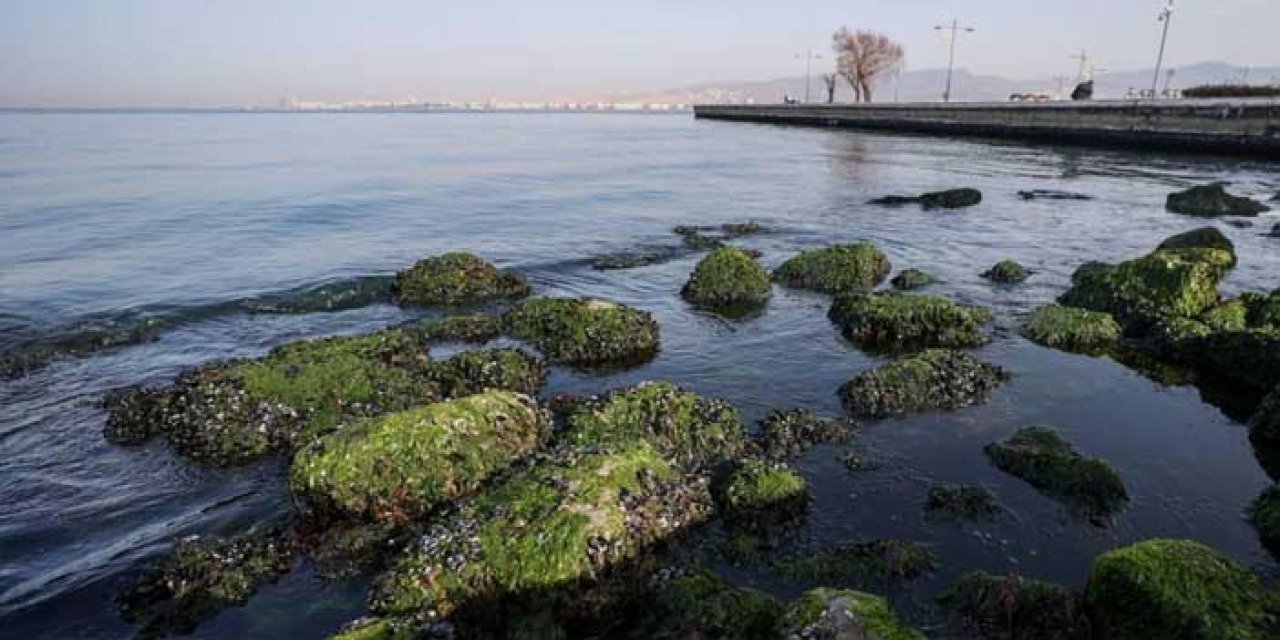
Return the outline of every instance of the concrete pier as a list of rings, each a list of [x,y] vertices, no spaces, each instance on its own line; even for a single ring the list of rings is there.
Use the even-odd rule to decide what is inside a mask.
[[[1280,101],[1272,99],[1126,101],[970,103],[794,104],[754,105],[695,105],[696,118],[749,122],[866,129],[940,135],[969,136],[1042,142],[1242,155],[1280,160]]]

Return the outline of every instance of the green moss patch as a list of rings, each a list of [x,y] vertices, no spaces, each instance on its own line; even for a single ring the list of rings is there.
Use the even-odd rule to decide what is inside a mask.
[[[843,335],[861,348],[876,352],[900,353],[930,348],[969,348],[984,345],[988,340],[981,326],[992,318],[988,310],[958,305],[944,298],[929,295],[893,292],[887,293],[850,295],[837,298],[829,310],[828,317],[841,328]]]
[[[939,598],[939,603],[955,612],[961,631],[975,632],[979,637],[995,640],[1090,640],[1093,636],[1082,595],[1060,585],[1027,579],[1017,575],[1001,576],[983,572],[973,572],[962,576],[949,592]]]
[[[887,277],[892,268],[889,260],[874,244],[863,242],[854,244],[838,245],[820,249],[804,251],[783,263],[773,274],[774,280],[790,287],[833,294],[866,291],[871,290]]]
[[[894,289],[902,291],[913,290],[923,288],[933,284],[936,279],[931,275],[918,269],[911,268],[904,270],[899,273],[890,281]]]
[[[924,640],[925,636],[905,625],[894,613],[887,602],[883,598],[858,591],[827,589],[810,590],[788,606],[782,622],[783,631],[780,638],[864,638],[878,640]]]
[[[784,465],[766,463],[759,461],[747,461],[734,470],[719,492],[719,502],[723,512],[730,521],[751,527],[775,525],[793,520],[807,511],[809,495],[807,483],[803,477]]]
[[[795,409],[786,411],[778,410],[771,411],[760,423],[758,440],[765,455],[771,459],[782,460],[795,458],[816,445],[821,444],[836,444],[845,442],[851,437],[854,425],[850,421],[824,418],[808,410]]]
[[[519,458],[535,451],[542,443],[550,425],[531,397],[513,393],[495,391],[365,420],[321,440],[318,445],[301,450],[295,458],[290,476],[291,489],[322,513],[331,513],[354,519],[405,523],[415,520],[445,502],[479,489],[481,483]]]
[[[1075,352],[1092,353],[1104,350],[1116,344],[1122,336],[1122,327],[1107,313],[1052,304],[1035,308],[1022,326],[1022,332],[1029,339],[1039,344],[1052,348]]]
[[[931,515],[959,521],[966,521],[992,519],[1004,512],[992,491],[984,487],[973,486],[941,485],[930,487],[926,502],[926,509]]]
[[[1053,429],[1046,427],[1027,427],[1016,432],[1005,441],[988,444],[983,450],[996,467],[1027,482],[1041,492],[1082,510],[1085,515],[1096,520],[1105,518],[1124,506],[1128,499],[1127,492],[1118,474],[1103,461],[1082,456]]]
[[[532,343],[552,362],[583,367],[602,367],[638,364],[652,359],[659,347],[659,327],[649,313],[620,304],[599,300],[564,298],[537,298],[518,303],[503,316],[504,328],[512,336]]]
[[[850,543],[826,549],[810,554],[783,558],[775,562],[775,568],[785,575],[812,580],[822,584],[872,584],[890,581],[915,579],[933,570],[936,563],[933,553],[925,546],[910,541],[894,539],[882,539],[868,542]]]
[[[1016,284],[1021,283],[1028,279],[1033,273],[1022,265],[1015,261],[1011,260],[1003,260],[981,274],[982,277],[996,283],[1003,284]]]
[[[1149,540],[1103,554],[1094,563],[1088,580],[1086,599],[1095,628],[1100,637],[1118,640],[1161,638],[1235,639],[1244,640],[1274,637],[1264,634],[1266,592],[1256,577],[1225,556],[1199,543],[1185,540]]]
[[[1128,329],[1140,331],[1160,320],[1170,318],[1194,318],[1219,302],[1217,286],[1235,261],[1234,254],[1223,249],[1205,248],[1159,250],[1146,256],[1111,266],[1096,266],[1073,276],[1074,286],[1059,298],[1060,304],[1109,313]]]
[[[473,254],[454,252],[422,260],[409,269],[398,273],[392,285],[392,294],[397,303],[406,306],[452,306],[476,304],[492,300],[522,297],[529,294],[529,286],[524,276],[517,273],[501,270]]]
[[[840,388],[839,394],[847,410],[856,417],[881,418],[929,410],[953,410],[982,402],[1008,377],[1001,368],[981,361],[962,352],[945,350],[928,350],[918,354],[887,363],[867,372],[860,374]]]
[[[1184,191],[1172,193],[1167,197],[1166,208],[1171,212],[1200,217],[1233,216],[1255,216],[1270,209],[1261,203],[1246,197],[1233,196],[1226,191],[1223,184],[1216,183],[1207,185],[1195,186]]]
[[[682,296],[693,305],[704,308],[715,309],[746,307],[758,307],[764,305],[771,295],[771,285],[767,271],[741,249],[729,246],[723,246],[716,249],[700,261],[682,291]]]

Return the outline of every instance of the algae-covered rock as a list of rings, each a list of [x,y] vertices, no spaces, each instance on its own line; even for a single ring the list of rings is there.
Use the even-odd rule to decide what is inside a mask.
[[[1021,283],[1028,279],[1033,273],[1018,262],[1011,260],[1003,260],[981,274],[982,277],[996,283],[1003,284],[1016,284]]]
[[[1254,500],[1249,509],[1249,518],[1264,546],[1273,551],[1273,553],[1280,552],[1280,487],[1273,485],[1268,487]]]
[[[891,284],[895,290],[905,291],[918,289],[926,287],[934,283],[936,279],[931,275],[918,269],[911,268],[904,270],[898,274],[891,280]]]
[[[930,295],[889,292],[885,293],[844,295],[836,298],[827,316],[840,327],[844,336],[863,349],[881,352],[907,352],[930,348],[969,348],[983,345],[989,340],[981,328],[991,317],[990,311],[958,305],[944,298]]]
[[[495,316],[486,314],[474,314],[463,316],[454,316],[438,319],[408,323],[399,327],[415,335],[424,343],[457,342],[476,344],[484,343],[499,337],[503,331],[500,319]]]
[[[625,446],[638,442],[647,442],[663,455],[683,466],[701,466],[735,457],[749,444],[738,411],[723,401],[704,398],[666,382],[645,382],[634,387],[618,390],[604,396],[582,402],[567,416],[566,427],[560,435],[560,441],[570,446],[591,448]]]
[[[621,251],[614,253],[596,256],[591,259],[591,265],[594,270],[604,271],[629,269],[665,263],[677,257],[680,253],[676,247],[655,246]]]
[[[1160,250],[1143,257],[1108,267],[1093,267],[1086,273],[1077,272],[1073,278],[1074,286],[1059,298],[1060,304],[1109,313],[1126,328],[1142,330],[1160,320],[1170,318],[1193,318],[1220,301],[1217,286],[1235,260],[1234,254],[1220,249],[1191,248],[1174,250]]]
[[[1082,201],[1093,200],[1092,196],[1076,193],[1058,190],[1042,189],[1033,189],[1029,190],[1021,190],[1016,193],[1023,199],[1028,200],[1044,199],[1051,200],[1069,200]]]
[[[1068,351],[1089,353],[1105,349],[1115,344],[1122,336],[1122,329],[1112,316],[1106,313],[1055,304],[1049,304],[1035,308],[1022,326],[1022,332],[1029,339],[1044,346]]]
[[[1259,457],[1280,462],[1280,387],[1264,397],[1248,422],[1249,434],[1249,439]]]
[[[873,243],[862,242],[857,244],[838,245],[819,249],[803,251],[782,264],[773,274],[774,280],[790,287],[833,294],[871,290],[885,279],[892,268],[889,260]]]
[[[475,304],[493,300],[523,297],[529,293],[529,286],[524,276],[513,272],[501,270],[480,258],[468,253],[454,252],[422,260],[409,269],[398,273],[392,285],[392,293],[397,303],[406,306],[450,306]]]
[[[652,358],[659,348],[659,327],[649,313],[621,304],[600,300],[568,298],[536,298],[519,302],[502,317],[506,331],[515,337],[532,343],[552,362],[584,367],[623,366],[642,363]]]
[[[786,575],[811,579],[823,584],[867,584],[898,580],[909,580],[917,578],[933,570],[936,563],[933,553],[925,546],[911,541],[895,539],[881,539],[872,541],[845,544],[818,551],[811,554],[788,557],[776,561],[774,566],[780,572]]]
[[[278,347],[263,359],[219,362],[185,373],[169,388],[135,390],[108,398],[109,417],[104,434],[111,441],[129,445],[162,434],[180,454],[214,466],[233,466],[251,462],[274,450],[292,448],[330,430],[343,420],[407,408],[439,398],[439,388],[430,378],[431,362],[413,331],[395,329],[365,335],[298,342]]]
[[[970,207],[982,203],[983,195],[979,190],[971,188],[960,188],[926,193],[919,196],[919,200],[925,209],[940,208],[952,209]]]
[[[894,613],[887,602],[881,597],[857,591],[820,588],[808,592],[789,605],[782,621],[783,630],[780,637],[790,640],[816,639],[849,640],[924,640],[925,636],[902,622]]]
[[[771,284],[768,272],[740,248],[724,246],[716,249],[700,261],[682,291],[682,296],[695,306],[713,309],[732,307],[756,307],[764,305],[771,295]]]
[[[1184,191],[1172,193],[1167,197],[1166,208],[1171,212],[1201,217],[1230,216],[1255,216],[1270,209],[1266,206],[1250,198],[1235,196],[1228,193],[1222,183],[1191,187]]]
[[[642,608],[646,614],[638,627],[632,628],[626,637],[683,640],[694,638],[737,640],[776,640],[780,621],[784,612],[783,606],[770,596],[754,590],[732,586],[714,574],[698,569],[676,569],[662,572],[654,578],[650,596]]]
[[[412,621],[381,618],[365,618],[348,624],[336,634],[331,636],[329,640],[412,640],[417,637],[417,625]]]
[[[980,361],[962,352],[943,350],[928,350],[916,355],[893,361],[861,374],[841,387],[839,393],[847,410],[856,417],[880,418],[930,410],[952,410],[984,402],[991,392],[1008,377],[1000,367]]]
[[[116,602],[123,618],[128,622],[140,625],[140,633],[143,637],[191,633],[201,621],[210,618],[223,608],[245,604],[261,585],[272,581],[289,572],[292,567],[296,551],[293,541],[278,527],[266,531],[229,539],[193,536],[178,540],[167,557],[144,570],[138,578],[117,595]]]
[[[1065,586],[1028,579],[1015,575],[1001,576],[983,572],[972,572],[961,577],[951,590],[938,599],[941,605],[954,611],[962,631],[972,631],[982,638],[993,640],[1089,640],[1093,637],[1083,597]]]
[[[988,444],[983,450],[997,468],[1025,481],[1043,493],[1080,509],[1091,519],[1103,519],[1123,507],[1128,499],[1127,492],[1118,474],[1103,461],[1082,456],[1053,429],[1046,427],[1027,427],[1016,432],[1005,441]]]
[[[461,352],[448,360],[431,363],[428,378],[437,384],[441,398],[456,398],[477,394],[489,390],[504,390],[533,395],[545,384],[547,373],[546,368],[540,360],[518,349],[509,348]]]
[[[290,488],[319,512],[372,521],[411,522],[441,504],[476,490],[487,479],[540,447],[549,429],[549,419],[528,396],[509,392],[493,391],[368,419],[322,439],[318,445],[301,450],[295,458],[290,476]]]
[[[587,453],[565,449],[538,461],[454,508],[449,514],[437,519],[392,570],[375,581],[370,602],[375,613],[395,616],[425,614],[431,619],[448,618],[501,627],[512,610],[544,610],[566,615],[588,603],[575,598],[580,591],[604,579],[624,579],[616,572],[649,548],[706,519],[713,506],[705,477],[684,475],[654,449],[643,443],[609,452]]]
[[[845,442],[852,435],[853,425],[850,421],[824,418],[808,410],[795,409],[786,411],[776,410],[770,412],[760,423],[758,440],[765,456],[778,460],[784,460],[796,457],[818,444],[831,444]]]
[[[1205,226],[1167,238],[1157,247],[1157,251],[1162,250],[1173,250],[1197,248],[1221,250],[1231,254],[1230,268],[1236,266],[1237,261],[1234,244],[1217,227]]]
[[[767,526],[793,520],[804,513],[808,506],[809,492],[805,479],[787,466],[756,461],[747,461],[732,472],[718,496],[721,508],[727,518],[737,523],[752,526]]]
[[[939,485],[930,488],[926,502],[926,508],[930,514],[957,521],[980,520],[993,518],[1003,511],[991,490],[980,486]]]
[[[1095,560],[1089,576],[1085,596],[1097,637],[1113,640],[1144,640],[1152,638],[1260,640],[1272,636],[1263,632],[1267,621],[1265,605],[1268,595],[1256,577],[1217,551],[1193,541],[1156,539],[1107,552]]]
[[[1280,383],[1280,331],[1273,329],[1246,329],[1213,332],[1183,341],[1183,352],[1191,359],[1197,370],[1223,380],[1237,382],[1257,392],[1264,393]]]

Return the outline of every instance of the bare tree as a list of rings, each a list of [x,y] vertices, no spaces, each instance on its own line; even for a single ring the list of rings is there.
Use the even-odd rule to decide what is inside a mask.
[[[843,27],[833,35],[833,48],[837,57],[837,72],[848,81],[855,94],[855,102],[872,102],[872,89],[877,78],[892,70],[904,60],[905,53],[902,47],[883,34],[867,31],[850,32],[848,28]]]
[[[824,74],[821,76],[827,93],[827,103],[830,104],[834,103],[834,96],[838,81],[840,77],[837,73],[832,73],[830,74]]]

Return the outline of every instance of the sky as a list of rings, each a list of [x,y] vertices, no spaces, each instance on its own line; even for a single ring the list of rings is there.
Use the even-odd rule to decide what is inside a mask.
[[[13,0],[0,0],[0,106],[94,107],[275,105],[283,98],[323,101],[416,99],[433,101],[581,99],[715,82],[763,80],[804,74],[804,64],[795,54],[811,49],[824,56],[814,70],[831,64],[830,34],[841,25],[884,32],[905,45],[909,70],[946,66],[947,42],[933,27],[957,17],[976,30],[958,40],[957,66],[976,73],[1024,79],[1076,74],[1072,56],[1085,47],[1105,70],[1127,70],[1153,67],[1160,33],[1156,17],[1166,0],[643,0],[637,3],[600,0]],[[1177,0],[1166,59],[1173,65],[1216,60],[1247,66],[1280,66],[1275,30],[1280,23],[1280,0]]]

